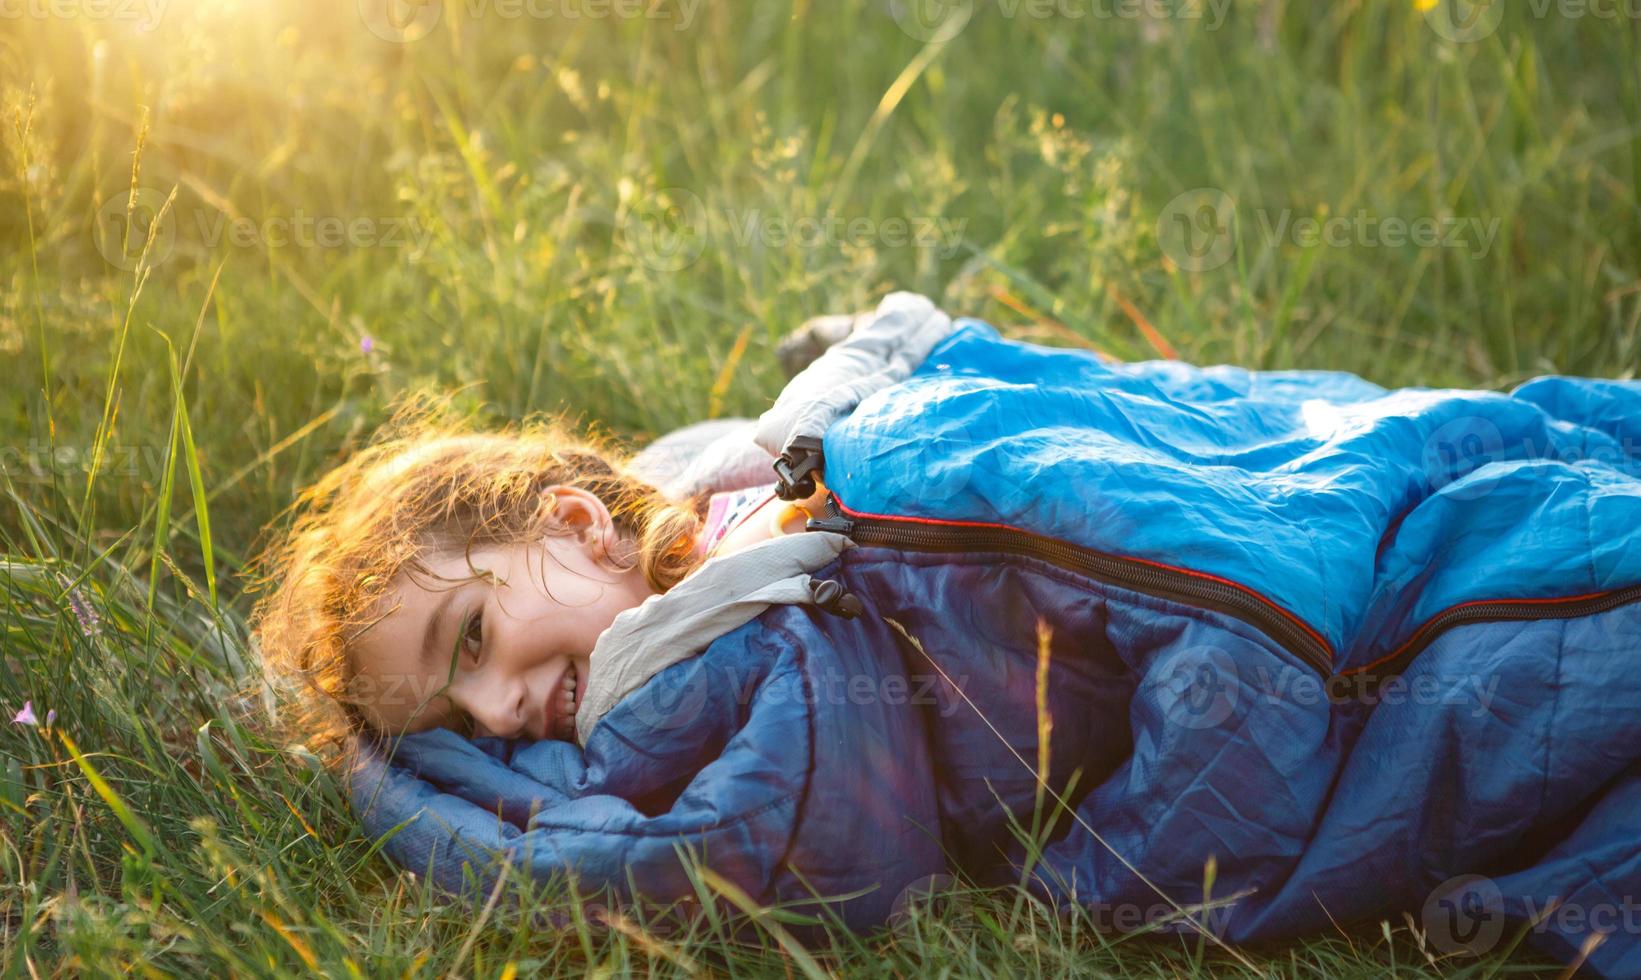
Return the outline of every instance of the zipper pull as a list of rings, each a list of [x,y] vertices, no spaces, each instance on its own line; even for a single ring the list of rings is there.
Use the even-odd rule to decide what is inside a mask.
[[[856,522],[843,516],[833,494],[829,492],[826,498],[825,504],[827,516],[819,518],[811,518],[806,522],[805,531],[825,531],[841,534],[848,536],[852,534]]]

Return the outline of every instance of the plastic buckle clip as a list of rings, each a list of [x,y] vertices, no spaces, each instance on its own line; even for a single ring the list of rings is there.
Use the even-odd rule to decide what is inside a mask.
[[[782,453],[772,464],[778,479],[775,489],[777,497],[786,501],[805,499],[814,494],[817,488],[815,478],[823,464],[822,439],[810,436],[800,436],[792,439]]]

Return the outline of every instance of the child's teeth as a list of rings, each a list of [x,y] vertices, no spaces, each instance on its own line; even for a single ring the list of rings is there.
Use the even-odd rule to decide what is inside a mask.
[[[560,716],[557,720],[561,730],[567,732],[573,730],[571,718],[576,712],[579,705],[578,700],[578,678],[575,666],[572,662],[561,679]]]

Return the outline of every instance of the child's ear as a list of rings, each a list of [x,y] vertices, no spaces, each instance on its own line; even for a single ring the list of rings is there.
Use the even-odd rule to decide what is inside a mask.
[[[608,555],[618,542],[613,519],[604,503],[595,495],[581,488],[560,484],[544,488],[542,493],[552,511],[555,522],[580,544],[592,546],[594,557]]]

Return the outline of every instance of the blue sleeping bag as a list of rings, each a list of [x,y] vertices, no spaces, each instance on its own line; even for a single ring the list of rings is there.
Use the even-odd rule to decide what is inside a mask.
[[[364,750],[351,787],[365,825],[395,861],[457,890],[497,852],[543,879],[572,868],[581,884],[668,901],[695,893],[679,855],[688,852],[764,905],[820,899],[851,928],[883,923],[907,885],[955,868],[983,885],[1021,881],[1052,903],[1083,905],[1112,928],[1208,929],[1229,942],[1299,936],[1410,911],[1437,948],[1485,952],[1528,928],[1530,942],[1610,976],[1641,976],[1641,383],[1544,377],[1504,393],[1381,388],[1349,374],[1105,362],[1090,353],[1006,341],[982,322],[963,319],[907,379],[874,393],[826,431],[822,450],[830,513],[812,525],[855,542],[816,578],[835,580],[859,600],[859,616],[818,605],[778,605],[656,674],[600,719],[586,743],[469,741],[441,730],[399,739],[390,761]],[[1050,821],[1034,861],[1019,838],[1039,795],[1038,659],[1047,645],[1048,788],[1070,808]],[[1213,907],[1180,919],[1177,904],[1200,905],[1211,858]]]

